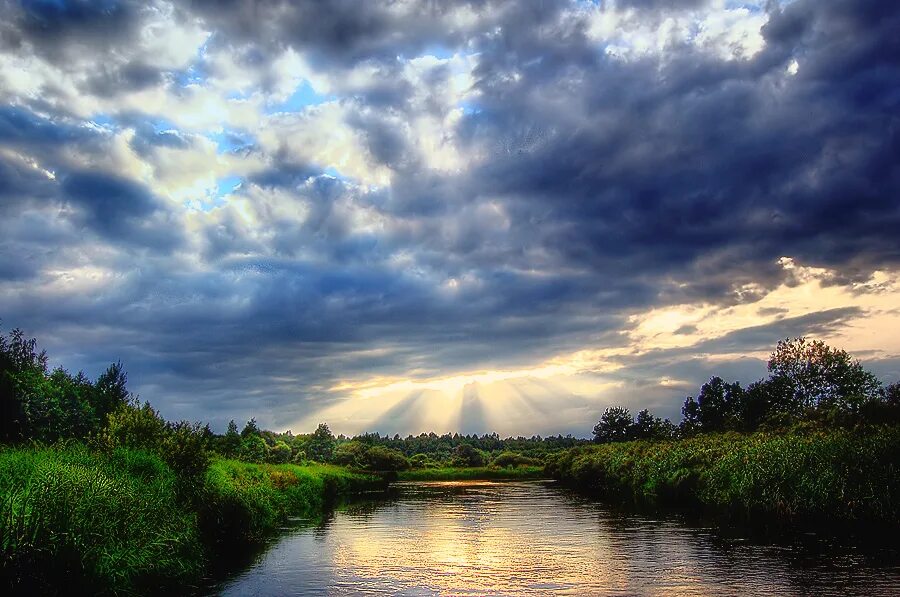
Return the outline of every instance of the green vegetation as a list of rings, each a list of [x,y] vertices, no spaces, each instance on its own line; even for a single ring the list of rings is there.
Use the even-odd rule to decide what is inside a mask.
[[[500,439],[497,435],[471,436],[424,434],[404,439],[368,434],[355,438],[335,437],[324,422],[310,435],[263,431],[252,418],[241,431],[233,420],[221,436],[199,423],[165,421],[148,402],[141,403],[128,392],[124,367],[116,362],[94,381],[81,373],[73,375],[61,368],[49,371],[47,356],[18,329],[0,340],[0,446],[0,568],[0,582],[22,592],[56,592],[63,586],[82,593],[132,593],[165,586],[184,588],[199,579],[209,565],[278,529],[288,516],[316,518],[328,501],[340,496],[385,488],[387,480],[412,467],[427,478],[459,479],[539,477],[543,456],[584,442],[570,437]]]
[[[22,593],[56,593],[63,588],[74,593],[132,593],[170,586],[182,589],[199,579],[210,562],[276,530],[287,516],[313,516],[321,512],[326,502],[338,496],[385,487],[382,478],[325,464],[309,463],[304,452],[294,453],[290,444],[258,429],[252,419],[240,435],[232,424],[224,437],[197,423],[165,421],[147,402],[141,404],[127,390],[123,365],[115,363],[93,382],[82,373],[73,376],[63,369],[48,370],[46,353],[36,351],[36,342],[15,329],[8,338],[0,336],[0,439],[4,445],[0,452],[0,583]],[[324,424],[312,436],[309,452],[319,458],[330,457],[335,440]],[[220,454],[243,457],[247,462],[225,459]],[[304,466],[286,463],[293,458]]]
[[[400,472],[397,480],[404,481],[446,481],[469,480],[508,480],[545,478],[544,466],[529,466],[499,467],[491,466],[489,467],[452,467],[419,469]]]
[[[547,460],[547,473],[563,482],[604,495],[631,498],[648,503],[685,505],[753,517],[761,515],[783,519],[843,520],[900,524],[900,476],[896,467],[900,457],[900,383],[885,387],[846,352],[802,338],[780,341],[768,362],[769,377],[745,388],[715,376],[702,386],[697,399],[688,396],[682,409],[683,419],[678,427],[643,410],[633,419],[627,408],[609,407],[593,429],[595,446],[578,447]]]
[[[149,588],[189,587],[215,562],[276,530],[288,516],[315,518],[331,498],[385,488],[388,479],[413,480],[521,479],[551,475],[567,483],[607,495],[772,517],[897,523],[900,504],[900,384],[884,387],[845,352],[802,339],[780,342],[769,364],[770,377],[745,388],[715,377],[684,402],[683,421],[677,426],[644,410],[635,418],[624,408],[608,408],[594,429],[594,444],[569,436],[518,438],[432,433],[406,437],[366,434],[353,438],[335,436],[324,422],[313,433],[297,435],[262,430],[252,418],[241,431],[233,420],[221,436],[199,423],[166,421],[146,401],[142,404],[127,391],[124,367],[116,362],[95,380],[60,369],[48,370],[46,355],[17,329],[0,340],[0,459],[0,582],[22,592],[116,593],[146,592]]]
[[[745,390],[738,382],[728,383],[716,375],[702,386],[696,400],[691,396],[687,397],[682,408],[683,419],[678,426],[654,416],[645,408],[633,419],[628,408],[618,407],[607,408],[593,430],[594,441],[598,443],[682,438],[704,433],[730,431],[783,430],[798,424],[814,424],[824,428],[849,427],[863,425],[900,424],[900,381],[884,388],[878,379],[845,351],[830,347],[822,342],[798,338],[780,341],[768,362],[769,377],[750,384]]]
[[[218,459],[213,462],[206,474],[204,503],[199,509],[201,526],[205,536],[217,543],[245,543],[258,541],[275,529],[289,516],[310,517],[321,511],[326,501],[331,498],[384,488],[385,484],[378,476],[352,472],[342,467],[320,464],[301,466],[286,464],[272,465],[247,463],[234,460]]]
[[[178,475],[160,457],[143,450],[118,447],[106,455],[78,444],[48,448],[8,448],[0,452],[0,492],[4,497],[0,510],[0,581],[20,591],[51,592],[64,582],[77,593],[134,592],[167,585],[183,587],[197,580],[210,558],[264,538],[280,526],[288,515],[311,517],[321,512],[326,501],[337,496],[384,488],[382,479],[329,465],[259,465],[216,458],[208,468],[196,502],[186,502],[179,487]]]
[[[678,440],[623,442],[575,448],[547,464],[548,474],[571,485],[610,497],[633,498],[644,502],[696,507],[750,517],[761,515],[786,519],[862,521],[900,523],[900,428],[891,426],[860,429],[798,429],[789,433],[714,433]]]
[[[294,435],[291,431],[280,433],[259,429],[255,420],[249,420],[241,432],[233,420],[224,435],[210,435],[210,448],[219,454],[249,462],[268,463],[292,462],[301,464],[310,461],[335,463],[366,471],[386,472],[399,471],[410,468],[461,467],[478,467],[496,464],[503,467],[512,464],[542,464],[545,458],[562,450],[587,443],[587,440],[570,436],[500,438],[497,434],[473,435],[423,433],[417,436],[383,436],[378,433],[367,433],[351,438],[342,435],[335,437],[325,423],[320,424],[314,433]],[[505,462],[496,462],[501,457],[514,460]]]
[[[71,593],[86,594],[104,591],[127,592],[143,587],[181,584],[196,578],[202,567],[202,548],[195,514],[184,509],[177,498],[177,479],[173,471],[156,456],[142,451],[121,448],[104,455],[90,451],[83,446],[74,445],[55,448],[10,448],[0,451],[0,545],[0,584],[22,591],[37,594],[59,590],[61,581]]]

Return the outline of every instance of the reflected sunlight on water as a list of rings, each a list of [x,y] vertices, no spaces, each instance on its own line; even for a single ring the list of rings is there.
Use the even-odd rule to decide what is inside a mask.
[[[512,594],[677,595],[743,594],[762,595],[890,595],[900,591],[900,571],[896,563],[879,565],[851,548],[828,550],[826,544],[760,545],[737,539],[724,539],[702,529],[616,513],[601,505],[574,497],[545,482],[450,482],[402,484],[397,499],[356,505],[338,513],[323,526],[296,530],[280,539],[258,562],[224,587],[225,595],[333,594],[454,595]]]

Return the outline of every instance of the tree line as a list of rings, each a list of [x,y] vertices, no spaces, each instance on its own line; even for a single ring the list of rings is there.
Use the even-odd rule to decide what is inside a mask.
[[[232,419],[224,435],[213,435],[212,442],[215,451],[225,456],[252,462],[292,463],[324,462],[372,470],[403,470],[407,468],[420,468],[536,465],[542,463],[546,456],[588,441],[570,435],[519,437],[501,438],[497,433],[478,435],[424,433],[402,437],[398,434],[391,436],[378,433],[366,433],[353,437],[335,436],[326,423],[320,423],[314,433],[294,435],[291,431],[280,433],[259,429],[255,419],[250,419],[239,432],[237,424]]]
[[[511,466],[540,464],[547,455],[586,442],[572,436],[500,438],[497,434],[472,435],[424,433],[405,437],[366,433],[356,437],[335,436],[326,423],[321,423],[313,433],[295,435],[290,431],[282,433],[260,429],[255,419],[251,419],[240,429],[233,419],[223,434],[215,434],[208,425],[186,421],[168,422],[147,402],[142,402],[127,389],[127,375],[121,362],[113,363],[94,381],[81,372],[73,375],[61,367],[50,370],[46,353],[37,349],[36,340],[27,338],[21,330],[15,328],[6,336],[0,335],[0,443],[11,444],[30,442],[48,443],[75,440],[87,443],[93,448],[111,452],[119,446],[146,450],[157,454],[181,476],[185,490],[198,481],[213,454],[254,463],[331,463],[368,470],[384,471],[447,466]]]
[[[645,439],[668,439],[688,437],[701,433],[729,431],[749,432],[764,429],[783,429],[798,425],[847,426],[866,424],[895,424],[900,422],[900,382],[885,386],[846,351],[830,347],[823,342],[802,337],[779,341],[767,364],[768,377],[743,388],[739,382],[727,382],[716,375],[702,386],[696,398],[688,396],[683,403],[681,422],[676,425],[669,420],[656,417],[647,409],[641,410],[634,418],[626,407],[612,407],[607,409],[593,429],[594,442],[605,443]]]
[[[185,488],[198,481],[213,454],[255,463],[332,463],[369,470],[397,470],[417,468],[536,465],[550,456],[588,441],[569,435],[500,438],[497,434],[472,435],[424,433],[405,437],[366,433],[352,438],[334,435],[324,422],[312,434],[281,433],[260,429],[253,418],[241,428],[232,420],[224,434],[215,434],[208,425],[186,421],[168,422],[147,402],[142,403],[127,390],[127,376],[121,362],[113,363],[93,381],[81,372],[74,375],[62,368],[49,369],[46,352],[36,349],[36,342],[17,329],[0,338],[0,443],[80,441],[109,452],[120,446],[143,449],[156,453],[185,479]],[[696,398],[690,396],[685,399],[678,425],[645,409],[633,416],[626,407],[607,408],[593,429],[593,441],[603,443],[645,439],[672,439],[710,432],[780,429],[800,424],[841,426],[900,422],[900,382],[885,386],[845,351],[829,347],[822,342],[799,338],[780,341],[768,362],[769,376],[746,387],[714,376],[702,386]]]

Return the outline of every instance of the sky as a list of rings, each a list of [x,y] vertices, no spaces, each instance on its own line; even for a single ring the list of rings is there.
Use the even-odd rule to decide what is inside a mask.
[[[606,407],[617,404],[679,420],[681,403],[713,374],[746,384],[766,375],[766,358],[780,338],[806,335],[848,350],[887,383],[900,378],[900,4],[893,0],[706,0],[282,2],[275,0],[158,1],[0,0],[0,318],[5,331],[19,326],[49,352],[51,363],[95,376],[114,360],[126,364],[130,388],[168,418],[207,421],[220,432],[230,419],[300,434],[326,421],[335,433],[497,432],[503,435],[587,434]]]

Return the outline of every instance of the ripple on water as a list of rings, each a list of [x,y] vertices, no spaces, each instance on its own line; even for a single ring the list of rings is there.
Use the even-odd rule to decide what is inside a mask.
[[[550,484],[538,482],[443,482],[401,484],[397,497],[389,501],[355,505],[337,513],[321,527],[296,529],[283,536],[258,562],[221,588],[224,595],[287,595],[291,594],[372,595],[592,594],[597,595],[865,595],[869,597],[900,594],[900,572],[895,553],[864,554],[857,546],[836,546],[814,537],[789,545],[762,545],[740,538],[723,538],[709,531],[669,521],[620,514],[602,505],[574,498]]]

